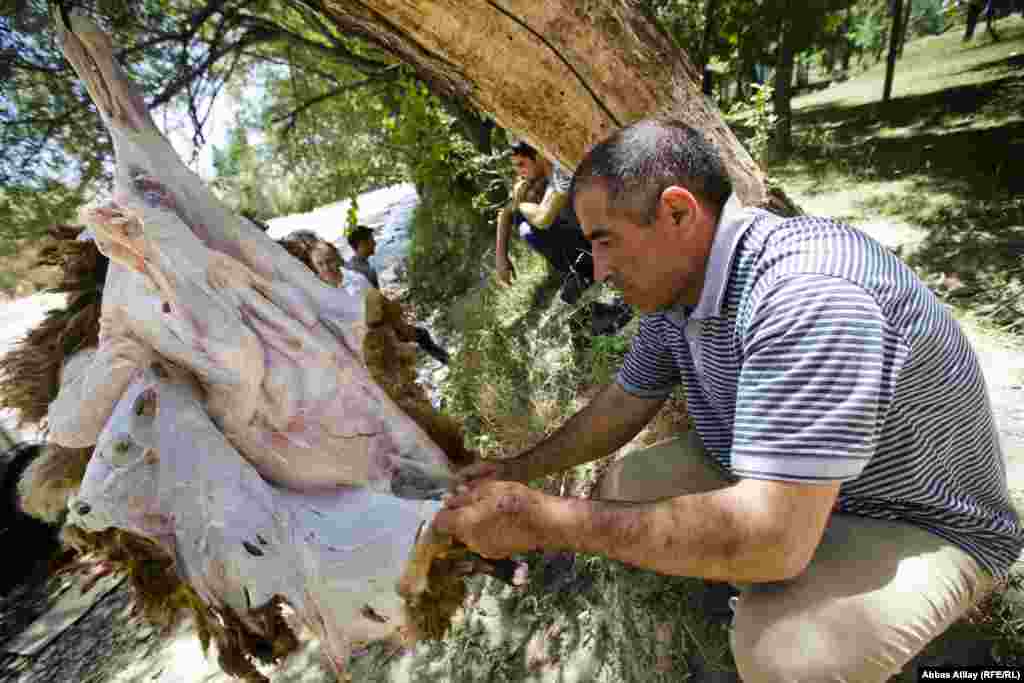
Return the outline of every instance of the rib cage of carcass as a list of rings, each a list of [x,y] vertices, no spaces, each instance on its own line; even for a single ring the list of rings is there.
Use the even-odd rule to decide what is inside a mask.
[[[452,477],[446,456],[371,378],[360,356],[365,329],[361,277],[347,291],[328,287],[249,221],[231,214],[181,161],[151,120],[144,101],[115,62],[111,40],[83,15],[71,15],[69,27],[58,20],[62,50],[85,83],[114,141],[117,183],[111,204],[82,212],[111,265],[104,291],[100,345],[94,352],[77,356],[65,366],[61,393],[49,412],[51,439],[68,446],[97,445],[80,490],[70,506],[68,522],[95,532],[113,527],[148,536],[175,559],[177,572],[207,602],[243,616],[273,600],[284,600],[318,636],[339,673],[354,641],[389,636],[403,621],[401,594],[412,601],[425,592],[436,537],[417,533],[440,504],[431,501]]]

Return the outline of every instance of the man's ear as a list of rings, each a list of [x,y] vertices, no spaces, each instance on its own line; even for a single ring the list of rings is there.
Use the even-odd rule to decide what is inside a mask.
[[[670,217],[671,223],[681,228],[686,227],[697,219],[699,207],[696,197],[684,187],[673,185],[663,189],[659,202],[659,211]]]

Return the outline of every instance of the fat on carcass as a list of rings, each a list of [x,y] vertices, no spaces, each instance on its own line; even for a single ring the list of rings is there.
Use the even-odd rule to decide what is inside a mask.
[[[61,48],[87,87],[113,139],[116,158],[114,201],[81,214],[111,264],[105,287],[99,347],[67,363],[60,394],[48,413],[52,438],[67,445],[98,444],[82,485],[71,505],[68,522],[95,532],[115,527],[151,538],[176,561],[176,570],[204,600],[242,615],[277,598],[286,600],[322,640],[339,673],[353,642],[403,631],[402,599],[413,605],[430,589],[432,564],[451,544],[424,524],[439,507],[434,500],[453,478],[445,453],[371,379],[360,355],[365,329],[361,278],[352,277],[347,291],[326,286],[249,221],[233,215],[180,160],[152,122],[142,98],[115,62],[111,40],[82,15],[59,20]]]

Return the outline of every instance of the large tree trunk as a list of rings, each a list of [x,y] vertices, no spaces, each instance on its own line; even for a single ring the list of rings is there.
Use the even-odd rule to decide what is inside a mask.
[[[589,147],[619,127],[654,114],[672,114],[703,132],[721,151],[740,198],[747,204],[765,204],[770,197],[761,171],[724,122],[719,111],[701,93],[699,74],[690,60],[635,4],[619,0],[606,0],[581,3],[571,0],[425,0],[413,3],[397,0],[320,0],[324,10],[341,28],[361,35],[415,67],[421,77],[439,91],[462,97],[481,109],[492,113],[500,125],[527,139],[548,156],[574,168]]]
[[[792,120],[791,97],[795,52],[794,47],[794,26],[792,20],[784,19],[781,26],[773,96],[774,112],[776,116],[775,135],[773,142],[773,153],[776,158],[784,158],[788,156],[792,147]]]
[[[884,85],[882,102],[884,103],[889,101],[891,97],[894,75],[895,65],[899,48],[903,15],[903,0],[892,0],[892,27],[889,35],[890,41]]]
[[[701,43],[701,70],[703,75],[702,86],[702,92],[710,97],[713,93],[713,82],[714,78],[708,66],[711,54],[712,42],[716,33],[716,18],[719,0],[707,0],[705,7],[705,25],[703,37]]]
[[[902,58],[908,34],[908,30],[913,6],[913,0],[906,0],[905,7],[903,13],[900,35],[900,39],[897,58]]]

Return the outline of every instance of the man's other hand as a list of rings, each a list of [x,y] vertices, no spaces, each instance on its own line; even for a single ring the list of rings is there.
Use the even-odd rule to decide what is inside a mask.
[[[510,285],[516,276],[514,268],[507,256],[497,256],[496,263],[496,276],[499,283],[503,285]]]
[[[464,543],[474,552],[488,559],[497,559],[538,549],[545,544],[542,521],[546,495],[517,482],[488,480],[459,486],[455,493],[445,498],[445,507],[435,515],[433,525],[438,531],[452,535]]]

